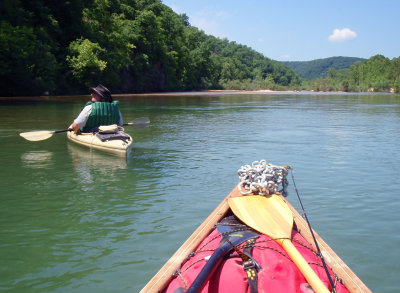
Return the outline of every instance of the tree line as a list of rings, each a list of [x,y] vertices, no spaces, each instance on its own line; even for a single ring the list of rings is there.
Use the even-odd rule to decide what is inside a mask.
[[[85,0],[63,1],[33,0],[1,0],[0,8],[0,96],[43,95],[66,95],[87,93],[88,87],[101,83],[106,85],[115,93],[127,93],[200,90],[205,89],[236,89],[249,90],[266,89],[281,90],[296,89],[364,91],[373,88],[377,90],[388,90],[392,88],[399,92],[399,59],[390,60],[382,56],[375,56],[364,62],[356,63],[347,69],[335,70],[330,68],[326,78],[318,78],[311,81],[304,80],[291,68],[280,62],[272,60],[244,45],[207,35],[202,31],[190,25],[188,17],[184,14],[179,15],[159,0]]]
[[[347,69],[357,61],[364,62],[366,59],[354,57],[348,57],[338,56],[336,57],[332,57],[307,61],[283,61],[282,63],[286,65],[295,70],[298,75],[302,78],[308,80],[327,77],[328,70],[332,68],[338,70],[343,69]]]
[[[232,88],[241,88],[255,84],[272,87],[300,86],[301,80],[293,70],[278,62],[269,59],[246,46],[207,35],[202,31],[190,25],[188,17],[184,14],[178,15],[159,0],[76,0],[72,1],[20,0],[2,0],[0,4],[0,96],[86,93],[89,86],[102,82],[115,92],[127,93],[158,91],[171,91]]]
[[[391,60],[381,55],[375,55],[363,62],[358,61],[349,67],[349,68],[337,70],[333,68],[329,69],[325,78],[319,78],[308,81],[303,81],[303,88],[319,91],[341,91],[364,92],[368,91],[373,92],[383,92],[388,91],[400,93],[400,57]]]

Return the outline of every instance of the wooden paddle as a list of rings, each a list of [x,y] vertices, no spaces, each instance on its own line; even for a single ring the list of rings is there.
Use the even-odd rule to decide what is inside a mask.
[[[61,133],[65,132],[72,131],[72,129],[65,129],[63,130],[53,130],[33,131],[21,133],[20,132],[20,136],[30,141],[38,141],[45,140],[49,138],[54,134],[57,133]],[[141,117],[133,120],[127,123],[124,123],[123,126],[146,126],[150,123],[150,119],[147,117]]]
[[[290,209],[281,197],[275,194],[267,196],[252,195],[232,198],[228,199],[229,206],[235,215],[246,224],[252,228],[272,238],[283,247],[293,261],[302,273],[315,292],[330,292],[321,280],[294,246],[290,240],[293,226],[293,216]]]

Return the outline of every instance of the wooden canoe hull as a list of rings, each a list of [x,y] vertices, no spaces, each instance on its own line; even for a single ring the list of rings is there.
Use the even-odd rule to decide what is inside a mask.
[[[179,269],[184,261],[190,253],[194,251],[201,241],[210,234],[216,223],[220,221],[230,210],[228,202],[228,198],[242,196],[236,186],[232,191],[194,232],[146,285],[140,292],[145,293],[161,292],[172,278],[174,273]],[[341,279],[343,283],[350,292],[371,292],[366,286],[325,242],[314,230],[315,236],[322,253],[329,268]],[[286,199],[282,197],[289,207],[293,214],[296,230],[315,248],[311,233],[306,222]]]

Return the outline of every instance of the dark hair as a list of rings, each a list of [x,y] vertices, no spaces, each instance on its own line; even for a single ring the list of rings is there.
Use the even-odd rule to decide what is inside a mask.
[[[108,102],[112,102],[113,100],[113,99],[109,90],[104,86],[100,84],[95,87],[91,87],[90,90],[94,93],[98,94],[101,98],[101,101]]]

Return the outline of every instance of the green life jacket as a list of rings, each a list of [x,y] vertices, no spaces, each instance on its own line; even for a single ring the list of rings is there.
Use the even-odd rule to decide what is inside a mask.
[[[87,121],[85,126],[80,128],[82,132],[89,132],[93,128],[98,126],[105,125],[118,124],[120,120],[119,110],[118,106],[119,102],[117,101],[110,102],[112,103],[106,102],[94,102],[96,103],[88,102],[85,106],[92,104],[92,110]]]

